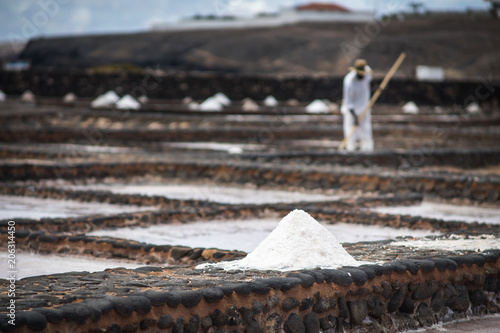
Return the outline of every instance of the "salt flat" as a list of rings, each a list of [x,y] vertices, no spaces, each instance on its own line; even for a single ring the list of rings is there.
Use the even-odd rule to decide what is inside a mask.
[[[0,195],[0,220],[21,218],[26,219],[33,219],[38,220],[44,218],[62,218],[84,216],[100,214],[104,215],[108,215],[151,210],[151,207],[142,207],[131,205],[127,206],[94,202],[84,202],[69,200],[46,199],[30,197],[10,196]]]

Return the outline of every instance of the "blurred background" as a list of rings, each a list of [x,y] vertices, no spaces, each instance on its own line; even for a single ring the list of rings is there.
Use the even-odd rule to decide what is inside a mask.
[[[437,67],[442,69],[422,69],[421,74],[454,79],[470,79],[479,76],[498,75],[499,38],[495,32],[498,26],[497,11],[498,1],[458,0],[422,1],[384,1],[372,0],[311,2],[290,0],[255,0],[169,1],[151,0],[139,3],[132,1],[80,1],[76,0],[4,1],[0,2],[0,59],[6,69],[68,69],[90,69],[102,66],[125,66],[130,71],[151,67],[169,71],[217,71],[239,73],[269,73],[343,75],[355,57],[366,57],[378,76],[382,76],[400,52],[406,50],[410,56],[403,66],[402,73],[413,78],[419,65]]]

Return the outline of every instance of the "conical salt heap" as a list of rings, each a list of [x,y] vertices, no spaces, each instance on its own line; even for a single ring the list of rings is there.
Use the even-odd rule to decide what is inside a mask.
[[[140,109],[141,105],[138,101],[134,99],[131,95],[127,94],[128,95],[123,96],[120,100],[115,103],[117,109],[128,110],[136,110]]]
[[[357,266],[361,264],[348,254],[342,246],[332,234],[305,211],[301,210],[294,210],[284,217],[278,225],[258,247],[244,258],[236,261],[222,262],[215,264],[204,264],[197,266],[198,269],[218,267],[228,270],[235,269],[248,269],[271,270],[287,271],[320,268],[336,268],[344,266]]]

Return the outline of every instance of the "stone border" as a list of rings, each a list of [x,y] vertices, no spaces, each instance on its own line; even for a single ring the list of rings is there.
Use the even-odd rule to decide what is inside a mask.
[[[258,186],[282,186],[292,184],[306,189],[323,188],[350,190],[361,190],[369,192],[396,193],[406,193],[413,192],[445,198],[462,198],[484,202],[498,203],[500,199],[500,180],[486,176],[460,175],[438,172],[424,175],[418,172],[406,171],[397,173],[354,169],[325,166],[284,165],[280,167],[273,167],[269,165],[259,165],[255,163],[234,161],[226,164],[211,162],[183,163],[164,162],[96,163],[98,162],[44,165],[35,165],[28,163],[5,163],[0,166],[0,181],[55,179],[72,179],[116,177],[126,177],[142,175],[160,175],[167,178],[210,179],[219,179],[224,181],[224,185],[237,184],[251,182]]]
[[[114,144],[135,142],[140,137],[143,142],[153,143],[158,142],[213,141],[248,142],[249,138],[258,138],[263,136],[272,135],[273,140],[295,139],[298,135],[312,139],[328,138],[342,140],[342,129],[339,125],[334,127],[323,127],[305,126],[301,128],[285,128],[272,132],[261,127],[249,128],[244,127],[219,129],[221,128],[206,129],[202,128],[167,130],[133,129],[105,130],[105,142]],[[71,127],[58,127],[54,126],[40,129],[34,129],[27,127],[20,129],[3,128],[0,132],[0,142],[55,143],[75,143],[89,140],[89,135],[102,135],[102,130],[88,127],[87,131],[77,130]],[[482,131],[475,129],[460,132],[449,128],[442,128],[440,135],[456,142],[464,143],[468,142],[497,143],[500,136],[499,131]],[[395,133],[404,131],[416,139],[427,139],[436,135],[434,130],[423,128],[414,129],[402,128],[395,128],[388,126],[374,127],[374,137],[398,137]]]
[[[185,246],[167,245],[153,245],[130,240],[107,237],[87,236],[85,234],[65,235],[42,232],[17,231],[16,234],[16,248],[20,250],[26,250],[30,252],[41,253],[67,254],[100,258],[116,259],[117,258],[131,260],[147,264],[167,264],[171,265],[188,264],[194,264],[203,261],[218,261],[230,259],[236,259],[244,257],[247,253],[239,251],[220,250],[213,248],[193,248]],[[0,239],[3,243],[7,241],[7,234],[1,233]]]
[[[262,163],[278,162],[287,163],[292,161],[296,162],[298,161],[316,164],[316,165],[327,164],[353,165],[385,167],[397,169],[409,169],[411,163],[417,160],[419,167],[438,166],[455,166],[467,169],[480,168],[500,164],[500,149],[483,149],[454,151],[449,149],[440,149],[432,153],[419,150],[410,151],[403,153],[391,151],[380,151],[367,154],[348,154],[334,150],[319,152],[296,152],[276,153],[254,152],[241,154],[237,157],[246,160],[253,161],[257,160]],[[7,158],[29,159],[32,158],[63,158],[69,156],[74,156],[74,152],[68,151],[39,151],[33,149],[20,152],[16,149],[4,147],[0,149],[0,156]],[[78,156],[92,156],[91,152],[81,151]]]
[[[100,296],[94,297],[66,298],[54,297],[55,306],[32,307],[27,311],[19,311],[16,315],[18,325],[15,332],[43,331],[48,332],[70,332],[76,330],[90,332],[125,332],[166,330],[173,332],[225,331],[254,332],[313,332],[342,329],[348,332],[394,331],[429,326],[439,321],[500,312],[500,307],[495,299],[500,294],[500,249],[477,254],[420,260],[400,260],[377,265],[291,272],[278,276],[255,278],[250,281],[226,281],[214,278],[221,275],[210,271],[200,273],[199,280],[188,269],[184,276],[191,283],[171,284],[172,276],[167,269],[148,267],[133,270],[108,270],[103,273],[75,273],[71,276],[62,274],[22,280],[27,289],[41,289],[47,279],[56,284],[58,280],[75,281],[70,288],[77,288],[78,284],[95,287]],[[105,280],[112,282],[115,275],[121,278],[118,286],[129,286],[125,288],[108,288],[102,285]],[[151,288],[151,277],[166,283],[164,288]],[[10,332],[5,312],[0,320],[3,329]],[[2,286],[9,282],[1,279]]]

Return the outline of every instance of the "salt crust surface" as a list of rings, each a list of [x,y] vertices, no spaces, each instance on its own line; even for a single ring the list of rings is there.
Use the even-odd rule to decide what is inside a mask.
[[[500,208],[491,208],[467,206],[463,206],[425,201],[417,205],[407,206],[396,206],[371,208],[370,210],[375,212],[387,214],[420,216],[430,218],[441,219],[447,221],[462,221],[468,223],[478,222],[481,223],[500,224]]]
[[[122,267],[129,269],[134,269],[145,266],[144,264],[138,264],[130,261],[122,260],[99,258],[89,258],[73,256],[36,254],[32,253],[16,251],[16,279],[22,279],[28,277],[73,272],[96,272],[103,271],[107,269]],[[0,261],[0,279],[8,279],[10,275],[8,273],[9,271],[7,257],[9,253],[0,250],[0,258],[5,259]]]
[[[195,268],[202,269],[216,267],[228,270],[238,269],[242,270],[249,269],[286,271],[319,268],[336,268],[344,266],[356,266],[362,264],[349,255],[333,235],[305,211],[296,209],[283,218],[278,225],[260,244],[256,249],[241,260],[199,265]]]
[[[430,239],[426,238],[422,239],[397,241],[390,244],[392,246],[402,246],[411,248],[426,249],[445,249],[451,251],[476,251],[480,252],[492,249],[500,249],[500,240],[493,235],[464,236],[462,235],[452,235],[446,239],[437,238],[439,239]]]

